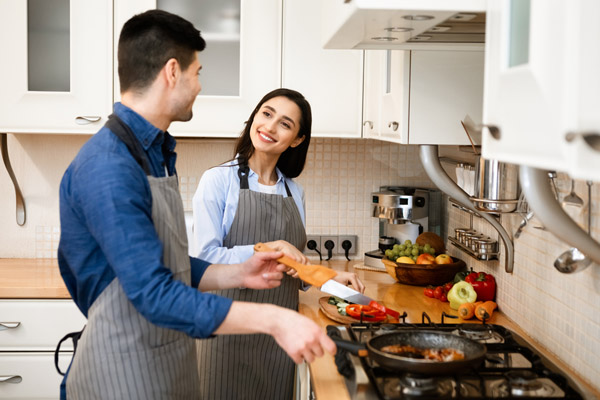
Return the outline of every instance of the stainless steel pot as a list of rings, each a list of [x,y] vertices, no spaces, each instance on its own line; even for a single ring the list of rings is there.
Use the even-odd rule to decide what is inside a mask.
[[[512,212],[516,210],[520,193],[520,189],[518,181],[518,165],[506,163],[480,157],[477,163],[476,172],[475,192],[474,199],[476,207],[485,211],[496,212]]]

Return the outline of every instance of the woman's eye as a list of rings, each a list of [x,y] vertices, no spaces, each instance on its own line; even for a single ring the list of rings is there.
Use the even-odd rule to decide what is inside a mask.
[[[268,111],[263,111],[263,115],[268,116],[266,117],[270,116],[270,113]]]
[[[287,123],[282,123],[282,126],[287,129],[290,129],[290,125]]]

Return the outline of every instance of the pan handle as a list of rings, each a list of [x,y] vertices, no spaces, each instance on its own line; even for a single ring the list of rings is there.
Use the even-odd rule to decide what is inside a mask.
[[[351,353],[360,357],[368,357],[368,351],[364,345],[365,344],[356,343],[354,342],[332,337],[331,339],[336,343],[337,347],[348,351]]]

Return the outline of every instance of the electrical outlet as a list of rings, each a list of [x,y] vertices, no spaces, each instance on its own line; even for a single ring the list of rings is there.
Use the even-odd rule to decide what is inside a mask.
[[[338,237],[338,241],[337,254],[346,255],[345,251],[346,251],[343,247],[344,242],[346,241],[350,242],[351,247],[350,248],[348,252],[349,255],[353,255],[357,253],[357,241],[358,237],[355,235],[341,235]]]
[[[321,238],[321,242],[320,246],[322,255],[325,260],[329,259],[329,251],[325,245],[326,242],[329,241],[333,242],[333,247],[331,250],[332,258],[337,252],[337,250],[339,246],[338,241],[338,236],[330,235],[322,235]]]
[[[321,252],[321,237],[317,235],[307,235],[307,244],[304,249],[304,253],[311,256],[315,256],[318,255],[318,252]],[[311,249],[310,250],[309,245],[312,240],[316,246],[316,248],[315,249]]]

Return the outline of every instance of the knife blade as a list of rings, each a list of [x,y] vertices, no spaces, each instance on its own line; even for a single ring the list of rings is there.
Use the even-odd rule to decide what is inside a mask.
[[[337,297],[341,298],[350,303],[354,303],[362,305],[367,305],[374,300],[351,288],[340,283],[330,279],[321,286],[320,290],[327,293]]]

